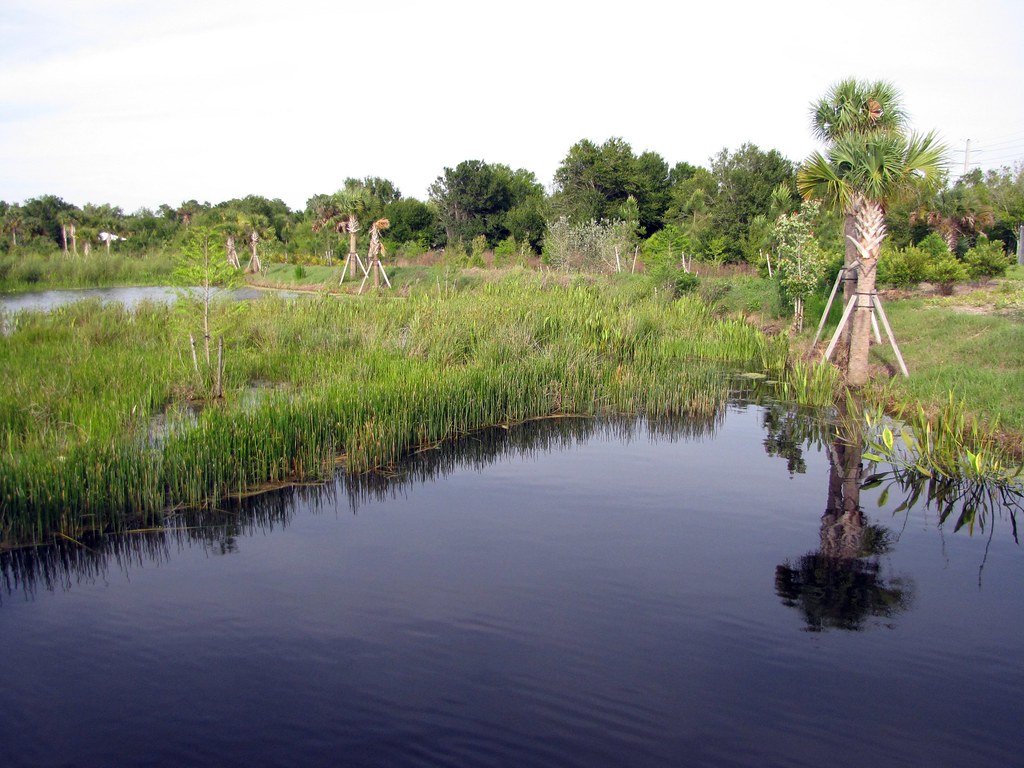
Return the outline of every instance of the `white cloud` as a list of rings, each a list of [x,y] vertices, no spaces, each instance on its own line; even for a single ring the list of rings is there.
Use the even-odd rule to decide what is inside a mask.
[[[901,87],[917,128],[939,130],[951,141],[1024,132],[1024,111],[1014,93],[1023,71],[1015,39],[1024,17],[1016,5],[1002,2],[863,2],[857,8],[812,2],[688,4],[523,2],[514,5],[399,1],[382,5],[294,0],[288,4],[206,0],[172,0],[157,4],[109,0],[9,0],[0,11],[0,29],[13,43],[0,57],[0,199],[17,200],[50,192],[76,203],[109,201],[129,209],[193,197],[213,201],[251,193],[280,197],[295,208],[316,193],[336,189],[346,176],[380,175],[393,179],[407,195],[425,196],[428,184],[446,167],[472,157],[532,169],[546,185],[572,142],[621,135],[638,151],[653,149],[670,161],[706,162],[712,153],[750,141],[800,160],[813,146],[807,124],[807,104],[841,77],[886,78]]]

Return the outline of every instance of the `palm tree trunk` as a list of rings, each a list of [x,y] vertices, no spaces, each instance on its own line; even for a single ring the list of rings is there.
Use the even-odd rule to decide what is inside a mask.
[[[355,216],[351,216],[348,223],[350,263],[354,267],[357,250],[357,236],[358,224]]]
[[[853,211],[848,211],[844,216],[843,231],[845,244],[843,292],[843,306],[845,307],[857,291],[857,278],[851,268],[858,258],[857,248],[853,240],[856,236],[856,220]],[[851,325],[847,324],[842,333],[836,351],[835,361],[842,369],[849,359],[851,338]]]
[[[868,379],[868,359],[871,337],[871,321],[876,282],[876,269],[882,241],[886,233],[883,210],[881,204],[873,200],[862,199],[855,207],[856,227],[856,247],[859,257],[856,287],[857,301],[851,329],[849,361],[847,371],[847,383],[854,388],[864,386]]]

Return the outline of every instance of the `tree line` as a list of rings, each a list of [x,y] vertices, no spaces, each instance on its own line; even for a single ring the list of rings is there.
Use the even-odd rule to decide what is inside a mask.
[[[600,144],[585,138],[572,146],[558,167],[550,194],[530,170],[470,159],[444,169],[430,187],[427,201],[404,196],[393,182],[379,177],[348,178],[336,192],[312,195],[303,210],[293,210],[281,200],[254,195],[215,203],[190,201],[127,213],[114,204],[72,205],[56,195],[43,195],[20,203],[0,201],[0,252],[59,249],[70,255],[86,255],[95,247],[139,255],[158,250],[180,248],[193,224],[213,228],[242,247],[271,260],[332,260],[355,236],[364,247],[371,222],[384,218],[390,223],[385,239],[388,252],[411,257],[430,249],[471,245],[541,253],[553,227],[623,223],[632,242],[701,260],[763,264],[774,246],[773,231],[778,218],[800,210],[796,164],[779,153],[748,143],[732,151],[724,149],[702,166],[681,162],[671,166],[656,151],[635,152],[627,141],[614,136]],[[952,253],[961,256],[982,237],[1001,241],[1008,250],[1016,249],[1017,229],[1024,218],[1024,167],[970,173],[955,179],[945,172],[884,207],[889,247],[912,247],[934,232]],[[843,216],[827,206],[816,213],[812,229],[825,250],[844,250]]]

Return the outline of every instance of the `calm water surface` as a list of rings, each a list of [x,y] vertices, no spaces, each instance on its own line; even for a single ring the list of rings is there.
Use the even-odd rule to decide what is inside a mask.
[[[126,287],[79,289],[64,289],[40,291],[18,294],[0,295],[0,308],[11,313],[26,310],[41,310],[48,311],[60,306],[88,299],[98,299],[106,302],[121,303],[131,310],[144,301],[171,302],[176,299],[178,289],[162,286],[142,286],[140,287]],[[231,290],[232,297],[241,300],[253,299],[266,295],[266,291],[249,288],[241,288]],[[289,296],[295,293],[279,292]]]
[[[1024,626],[1024,560],[1006,518],[971,536],[937,524],[934,512],[919,508],[894,514],[898,493],[879,508],[877,490],[862,493],[863,521],[835,526],[836,482],[827,443],[794,445],[776,417],[760,407],[733,406],[717,423],[675,428],[584,422],[523,427],[464,440],[458,455],[432,451],[394,476],[266,496],[225,523],[161,538],[143,534],[5,558],[0,595],[3,683],[0,687],[0,737],[6,766],[263,765],[441,766],[712,766],[1017,766],[1024,669],[1018,657]],[[851,535],[870,556],[844,557]]]

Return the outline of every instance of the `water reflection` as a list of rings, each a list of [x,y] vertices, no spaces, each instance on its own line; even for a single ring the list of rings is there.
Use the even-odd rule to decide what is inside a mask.
[[[785,605],[798,609],[802,614],[808,630],[817,631],[828,629],[861,630],[871,618],[892,618],[909,607],[912,601],[913,582],[907,578],[885,577],[881,557],[891,548],[892,536],[885,527],[867,522],[860,501],[863,466],[863,442],[859,432],[848,432],[846,438],[838,438],[828,447],[829,473],[826,505],[821,520],[819,549],[802,556],[795,563],[788,561],[776,567],[775,589]]]
[[[144,302],[173,303],[183,289],[167,286],[136,286],[126,287],[71,289],[60,289],[4,295],[0,295],[0,310],[12,315],[21,311],[41,311],[48,312],[58,307],[86,300],[98,300],[104,303],[114,303],[123,305],[126,309],[133,310]],[[266,295],[267,291],[245,287],[230,290],[226,292],[232,299],[241,301],[256,299]],[[293,297],[301,294],[288,291],[275,291],[279,296]],[[185,289],[198,294],[202,288]]]
[[[766,433],[763,443],[766,453],[770,456],[784,458],[790,475],[806,473],[807,465],[804,456],[805,451],[812,449],[819,450],[828,443],[828,437],[831,430],[831,421],[823,417],[820,411],[813,411],[788,403],[774,402],[768,404],[763,408],[762,425]]]
[[[645,438],[662,442],[673,442],[713,436],[725,417],[725,408],[700,416],[639,421],[633,418],[604,419],[582,418],[541,419],[503,428],[486,429],[415,452],[399,465],[386,471],[337,477],[333,483],[284,487],[256,495],[212,511],[183,512],[166,518],[163,527],[117,534],[86,536],[79,540],[56,536],[50,544],[16,549],[0,553],[0,597],[20,593],[30,598],[39,590],[68,590],[78,583],[104,581],[112,571],[127,572],[146,563],[166,563],[176,551],[199,546],[209,555],[226,555],[237,551],[239,539],[288,525],[299,507],[316,513],[326,509],[338,509],[341,499],[355,515],[365,503],[388,500],[407,493],[412,487],[437,480],[463,469],[481,470],[501,460],[534,459],[549,453],[569,449],[596,438],[623,443]]]

